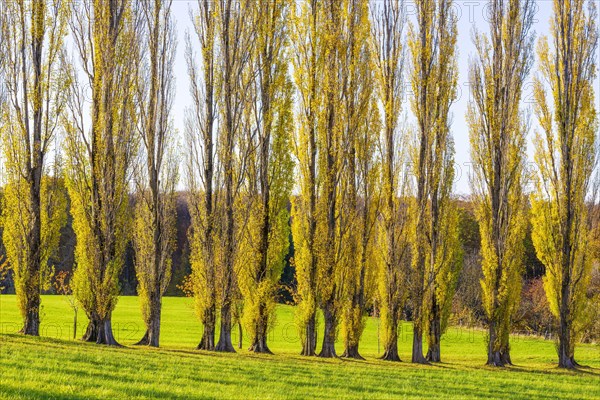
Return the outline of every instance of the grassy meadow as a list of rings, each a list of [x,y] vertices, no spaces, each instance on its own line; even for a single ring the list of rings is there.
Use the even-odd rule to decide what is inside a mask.
[[[589,367],[576,372],[556,369],[557,358],[553,342],[529,337],[516,336],[512,338],[512,359],[516,366],[503,369],[485,367],[484,331],[455,327],[449,329],[442,342],[442,363],[428,366],[386,362],[377,359],[383,350],[378,347],[378,321],[369,317],[361,345],[361,352],[366,361],[299,357],[300,345],[294,321],[294,307],[279,305],[276,322],[268,343],[275,355],[257,355],[247,352],[248,338],[244,338],[242,349],[236,354],[209,353],[194,350],[201,336],[201,327],[194,314],[190,298],[164,298],[161,338],[161,349],[148,349],[132,345],[142,336],[144,330],[137,297],[121,297],[113,316],[113,326],[117,340],[126,347],[112,348],[72,340],[72,326],[73,314],[65,298],[58,296],[43,296],[41,338],[29,338],[15,333],[21,326],[14,295],[0,295],[0,398],[13,399],[51,398],[80,399],[98,398],[113,399],[175,398],[180,399],[213,398],[324,398],[329,399],[352,398],[514,398],[563,399],[600,398],[600,345],[579,345],[576,351],[578,362]],[[403,325],[399,344],[402,360],[409,360],[412,341],[411,327],[408,323]],[[78,338],[85,329],[85,315],[79,311]],[[338,352],[343,352],[340,342]]]

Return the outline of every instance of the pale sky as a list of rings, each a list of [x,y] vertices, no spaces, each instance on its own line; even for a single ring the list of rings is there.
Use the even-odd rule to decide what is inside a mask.
[[[487,30],[486,9],[487,1],[455,0],[455,8],[459,18],[458,27],[459,79],[458,98],[452,108],[452,131],[455,141],[456,150],[455,161],[456,172],[455,193],[460,194],[468,194],[470,190],[467,176],[470,162],[468,131],[465,118],[469,95],[468,80],[468,59],[476,54],[471,38],[471,31],[474,26],[481,31]],[[197,4],[195,0],[174,0],[172,6],[178,34],[178,47],[175,65],[175,72],[177,93],[173,110],[174,122],[181,136],[183,133],[185,108],[191,104],[185,59],[185,30],[192,31],[193,27],[189,17],[189,8],[196,10]],[[541,36],[549,34],[549,20],[552,13],[552,0],[537,0],[534,30],[538,40]],[[532,72],[524,87],[523,101],[525,106],[532,101],[532,86],[533,74],[537,73],[535,64]],[[532,130],[529,134],[528,152],[531,162],[533,153],[531,142],[536,125],[535,117],[532,112],[531,121]],[[597,110],[600,110],[599,96],[600,90],[600,84],[597,79],[596,86],[596,98]],[[406,1],[407,15],[414,14],[414,8],[410,1]],[[410,121],[411,115],[407,97],[403,107]],[[598,52],[599,61],[600,65],[600,52]]]

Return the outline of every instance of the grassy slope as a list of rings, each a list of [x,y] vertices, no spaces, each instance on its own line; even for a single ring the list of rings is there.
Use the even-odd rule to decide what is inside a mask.
[[[579,361],[592,367],[577,373],[557,370],[554,342],[518,337],[512,339],[515,367],[499,370],[484,367],[485,355],[483,331],[453,328],[446,334],[442,348],[443,364],[432,366],[417,366],[406,363],[395,364],[377,360],[377,321],[369,318],[360,349],[368,361],[321,360],[298,357],[299,347],[292,307],[281,306],[278,311],[278,321],[271,335],[270,345],[276,356],[260,356],[247,353],[247,339],[238,354],[219,354],[193,351],[202,333],[188,299],[165,297],[161,343],[164,349],[157,350],[134,347],[110,348],[69,340],[72,330],[72,314],[63,298],[56,296],[44,296],[42,331],[44,338],[36,339],[13,334],[20,326],[14,296],[1,295],[0,303],[0,398],[150,398],[157,397],[180,398],[218,397],[223,398],[355,398],[360,397],[383,398],[395,397],[418,398],[428,397],[465,398],[600,398],[600,346],[579,345],[576,355]],[[114,333],[122,344],[129,346],[141,337],[143,329],[136,297],[122,297],[113,316]],[[405,323],[400,341],[401,357],[406,360],[410,358],[411,326]],[[80,321],[80,332],[86,327]]]

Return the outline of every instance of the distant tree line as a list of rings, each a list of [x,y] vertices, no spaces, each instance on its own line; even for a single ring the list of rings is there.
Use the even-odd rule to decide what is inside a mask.
[[[536,172],[525,167],[531,117],[521,98],[535,59],[534,0],[491,0],[487,30],[471,34],[476,51],[469,63],[470,104],[467,113],[473,166],[470,198],[461,200],[453,192],[455,172],[451,106],[457,97],[457,17],[452,0],[417,0],[410,16],[403,0],[310,0],[200,1],[190,15],[193,27],[183,38],[191,99],[180,138],[173,123],[174,67],[177,40],[171,0],[131,1],[8,0],[0,4],[0,135],[2,146],[2,274],[8,264],[26,335],[39,335],[40,294],[49,290],[56,271],[71,271],[68,290],[64,273],[55,287],[72,294],[89,320],[83,340],[116,346],[111,319],[120,294],[137,293],[146,330],[138,344],[159,347],[163,295],[184,292],[192,296],[203,331],[198,350],[235,352],[231,334],[235,324],[246,327],[253,352],[270,353],[267,339],[274,322],[276,301],[297,303],[296,319],[305,356],[337,357],[335,342],[341,333],[344,357],[362,359],[359,346],[367,314],[380,316],[385,360],[398,361],[398,327],[403,318],[413,321],[412,363],[441,362],[441,338],[450,322],[486,325],[488,365],[512,365],[510,335],[516,329],[555,334],[560,367],[576,369],[575,344],[598,329],[598,188],[598,128],[593,87],[598,36],[594,1],[554,1],[549,37],[538,40],[533,111],[539,125],[534,142]],[[187,190],[176,191],[180,180]]]

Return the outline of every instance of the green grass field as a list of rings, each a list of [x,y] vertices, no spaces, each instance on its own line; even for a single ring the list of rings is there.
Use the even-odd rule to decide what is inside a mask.
[[[131,345],[144,334],[137,297],[121,297],[112,318],[116,337],[126,347],[110,348],[72,340],[72,313],[65,299],[58,296],[43,296],[42,338],[27,338],[14,333],[21,327],[14,296],[3,294],[0,298],[0,398],[54,398],[77,399],[100,398],[112,399],[131,398],[331,398],[532,398],[563,399],[600,398],[600,347],[596,345],[579,345],[575,354],[579,362],[590,367],[577,372],[562,371],[555,367],[557,360],[553,342],[517,336],[512,338],[514,367],[499,369],[485,367],[484,331],[473,329],[450,328],[445,336],[442,347],[443,364],[426,366],[378,361],[377,319],[369,319],[360,349],[367,361],[327,360],[299,357],[300,346],[294,321],[294,308],[289,306],[279,306],[277,323],[271,335],[270,344],[275,356],[255,355],[246,351],[248,344],[247,337],[237,354],[219,354],[193,350],[200,339],[201,327],[194,315],[190,298],[164,298],[161,349],[147,349]],[[400,341],[401,357],[408,361],[412,341],[410,325],[404,324]],[[85,328],[85,317],[80,310],[79,336]]]

